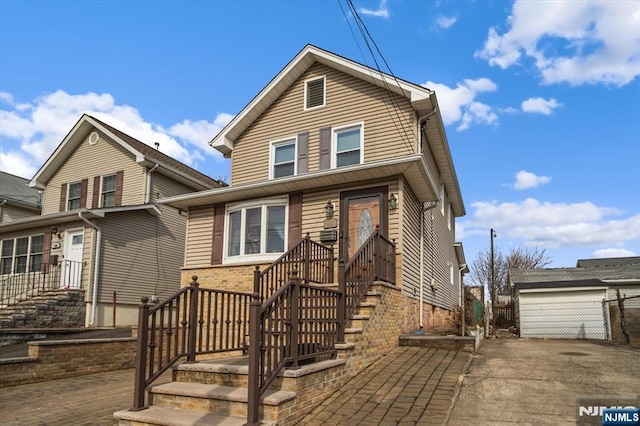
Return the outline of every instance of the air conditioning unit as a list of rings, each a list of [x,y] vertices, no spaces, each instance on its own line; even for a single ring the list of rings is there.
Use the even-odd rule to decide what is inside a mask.
[[[337,241],[338,237],[338,235],[337,230],[333,229],[328,229],[330,230],[321,230],[320,233],[320,241],[323,242],[333,242]]]
[[[438,284],[435,278],[432,277],[431,280],[430,284],[433,290],[437,290],[438,286]]]

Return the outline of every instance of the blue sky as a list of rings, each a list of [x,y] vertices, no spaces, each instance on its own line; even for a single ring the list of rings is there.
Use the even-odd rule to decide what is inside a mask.
[[[457,223],[457,239],[463,242],[469,265],[480,249],[489,247],[489,228],[497,230],[496,248],[504,252],[521,245],[545,249],[556,267],[574,266],[578,258],[640,255],[640,1],[475,1],[352,0],[395,76],[436,90],[467,212]],[[158,140],[161,150],[215,178],[229,177],[229,162],[207,144],[308,42],[367,65],[374,65],[344,0],[308,1],[160,1],[42,2],[0,0],[0,170],[30,178],[85,111],[151,145]]]

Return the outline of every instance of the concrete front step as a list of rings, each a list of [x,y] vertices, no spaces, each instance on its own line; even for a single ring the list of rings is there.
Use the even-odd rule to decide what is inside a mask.
[[[120,425],[127,426],[145,426],[149,425],[170,426],[208,426],[212,425],[225,426],[243,426],[246,422],[246,417],[227,416],[218,414],[164,407],[152,406],[147,409],[139,411],[131,411],[125,410],[114,413],[114,418],[118,420]],[[271,426],[276,424],[276,422],[263,420],[261,425]]]
[[[152,387],[154,406],[181,409],[186,409],[217,414],[239,417],[247,417],[248,389],[244,388],[210,384],[179,382],[172,382]],[[296,392],[267,390],[260,401],[260,417],[269,420],[276,420],[281,417],[283,413],[288,411],[295,402]]]

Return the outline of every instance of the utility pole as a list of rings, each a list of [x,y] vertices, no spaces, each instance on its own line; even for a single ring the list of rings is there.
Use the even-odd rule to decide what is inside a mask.
[[[495,280],[494,257],[494,239],[497,235],[492,227],[490,230],[490,239],[491,243],[490,254],[490,266],[491,270],[490,275],[490,288],[492,317],[491,321],[494,335],[495,335],[495,296],[496,298],[495,289]]]

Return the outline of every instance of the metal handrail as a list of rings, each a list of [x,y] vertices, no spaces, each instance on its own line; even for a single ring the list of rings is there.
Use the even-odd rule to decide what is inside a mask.
[[[325,246],[311,240],[308,232],[305,237],[295,246],[289,250],[261,272],[254,284],[257,288],[262,303],[267,299],[283,285],[290,280],[293,270],[297,270],[301,281],[306,284],[311,283],[331,283],[334,279],[334,253],[333,248]]]
[[[47,291],[63,288],[80,288],[84,263],[80,261],[63,260],[55,264],[43,264],[40,270],[22,273],[2,275],[0,283],[0,306],[6,307],[14,305],[20,302],[37,296]]]
[[[147,408],[145,400],[146,390],[153,382],[183,357],[188,362],[196,362],[196,355],[245,350],[248,331],[249,317],[250,294],[246,293],[200,288],[197,280],[197,276],[193,276],[190,285],[181,289],[168,299],[153,307],[148,304],[148,297],[143,297],[139,310],[134,397],[132,412]]]
[[[319,360],[335,358],[337,354],[335,347],[339,324],[337,320],[340,295],[339,291],[303,284],[294,269],[291,279],[281,287],[262,305],[258,291],[252,295],[251,312],[249,358],[249,389],[247,425],[259,425],[259,399],[284,367],[298,368],[301,361],[309,359]],[[256,277],[261,273],[256,269]]]

